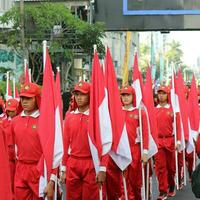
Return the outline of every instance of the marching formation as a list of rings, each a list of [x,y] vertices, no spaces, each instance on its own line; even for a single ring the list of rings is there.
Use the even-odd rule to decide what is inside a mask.
[[[66,183],[66,200],[73,200],[120,200],[153,200],[152,193],[152,173],[156,174],[159,194],[156,200],[163,200],[176,195],[176,191],[182,189],[186,184],[186,176],[191,181],[193,171],[196,165],[196,155],[200,155],[199,123],[200,119],[198,102],[200,98],[200,93],[196,85],[194,75],[190,86],[185,85],[180,71],[176,74],[173,68],[171,83],[167,85],[160,85],[156,90],[153,86],[151,78],[151,70],[148,66],[145,81],[143,81],[139,70],[137,53],[134,58],[132,82],[119,87],[116,78],[112,58],[108,48],[105,59],[105,63],[101,64],[96,51],[94,54],[91,79],[90,83],[82,80],[76,84],[73,90],[69,109],[62,120],[62,104],[60,90],[60,79],[58,70],[55,82],[47,47],[44,47],[44,68],[43,83],[41,87],[29,79],[27,72],[25,83],[21,86],[19,96],[13,95],[7,89],[6,101],[0,99],[0,149],[1,153],[0,162],[0,200],[24,200],[63,199],[61,185]]]

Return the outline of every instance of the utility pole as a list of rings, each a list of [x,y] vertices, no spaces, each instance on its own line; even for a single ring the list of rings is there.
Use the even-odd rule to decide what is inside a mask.
[[[26,57],[25,44],[25,38],[24,23],[24,0],[20,0],[20,17],[21,31],[21,43],[23,55],[23,59],[27,58]]]

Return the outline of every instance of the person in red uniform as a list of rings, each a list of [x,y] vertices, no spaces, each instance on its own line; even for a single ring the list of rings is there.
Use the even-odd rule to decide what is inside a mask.
[[[7,150],[6,139],[4,134],[3,133],[1,125],[0,127],[0,199],[5,200],[12,200],[13,196],[11,188],[10,173],[9,166],[9,162]]]
[[[158,152],[155,156],[155,164],[158,181],[159,187],[159,191],[160,193],[157,199],[158,200],[162,200],[167,198],[167,196],[172,197],[170,196],[175,196],[175,180],[174,182],[176,170],[175,167],[175,153],[176,149],[180,148],[181,135],[180,122],[180,116],[178,112],[176,115],[176,131],[177,137],[176,146],[175,148],[174,131],[173,126],[174,120],[174,116],[172,108],[168,103],[169,99],[169,91],[168,87],[164,86],[160,86],[157,92],[158,92],[158,97],[159,103],[156,108],[156,115],[158,130]]]
[[[15,143],[17,147],[17,157],[15,177],[14,183],[15,191],[15,198],[18,200],[35,200],[44,199],[39,197],[39,181],[40,175],[37,169],[37,165],[42,155],[42,150],[39,138],[38,131],[38,122],[40,114],[39,109],[40,98],[41,92],[40,88],[37,84],[33,83],[29,83],[22,86],[20,93],[20,100],[23,110],[19,115],[14,118],[11,123],[11,129],[14,135]],[[53,194],[54,181],[55,176],[52,169],[52,174],[51,178],[46,187],[44,193],[47,197],[51,198]]]
[[[2,125],[3,121],[3,120],[7,118],[6,116],[5,109],[4,100],[0,98],[0,127]]]
[[[10,168],[11,180],[12,190],[14,194],[14,185],[15,167],[15,162],[16,158],[15,154],[15,150],[14,135],[12,135],[11,126],[11,120],[17,115],[19,102],[15,99],[10,99],[6,102],[6,106],[5,110],[7,115],[7,118],[3,120],[2,126],[3,132],[6,138],[6,141],[8,149],[9,162]]]
[[[64,147],[63,166],[61,171],[64,171],[61,178],[63,182],[66,177],[66,187],[67,193],[66,195],[68,200],[90,200],[99,199],[99,185],[101,185],[105,182],[106,174],[106,161],[103,157],[101,160],[100,167],[100,172],[96,175],[91,153],[88,138],[88,131],[89,109],[89,102],[90,84],[81,80],[80,82],[76,84],[73,92],[77,106],[77,109],[73,110],[69,113],[66,116],[64,127]]]
[[[126,175],[126,179],[129,184],[130,188],[129,191],[132,191],[133,196],[135,200],[140,200],[142,199],[141,195],[142,181],[142,168],[141,161],[142,161],[146,164],[148,160],[148,129],[147,118],[144,111],[141,112],[142,125],[143,151],[141,155],[141,153],[140,140],[141,142],[139,128],[140,130],[139,114],[139,110],[133,107],[134,100],[135,94],[134,89],[130,86],[126,86],[121,89],[121,98],[123,105],[123,109],[126,115],[126,125],[128,136],[132,157],[132,162],[128,167],[125,173]]]

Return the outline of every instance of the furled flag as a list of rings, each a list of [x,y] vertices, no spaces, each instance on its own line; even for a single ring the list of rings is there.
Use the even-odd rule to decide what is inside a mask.
[[[17,100],[18,102],[20,99],[18,89],[15,82],[15,78],[13,78],[13,98]]]
[[[10,84],[9,72],[7,72],[6,77],[6,101],[14,97],[12,97],[12,92]]]
[[[132,162],[132,158],[131,154],[130,149],[127,133],[125,122],[125,114],[122,109],[122,105],[120,100],[120,96],[117,82],[113,64],[111,56],[109,49],[107,49],[107,51],[105,61],[105,82],[108,93],[108,102],[109,110],[112,126],[112,132],[113,140],[112,149],[111,147],[110,155],[114,161],[118,166],[121,170],[123,170]]]
[[[199,125],[199,118],[200,120],[199,114],[198,97],[196,85],[195,77],[193,74],[190,91],[188,99],[188,105],[189,123],[189,144],[187,148],[187,152],[190,153],[194,150],[194,139],[195,141],[198,133]]]
[[[102,71],[97,53],[95,52],[93,61],[92,74],[91,80],[90,101],[90,105],[89,126],[89,133],[88,135],[89,139],[89,143],[92,156],[96,172],[98,174],[101,158],[110,151],[112,144],[112,132],[111,121],[108,108],[108,93],[104,83],[103,71]]]
[[[50,58],[47,47],[45,53],[46,57],[45,64],[43,79],[42,98],[41,97],[40,114],[38,132],[43,152],[43,155],[39,161],[38,168],[41,174],[39,187],[39,191],[40,197],[43,195],[43,191],[47,183],[50,179],[51,173],[52,173],[52,169],[56,169],[59,165],[61,161],[63,153],[63,149],[62,132],[59,109],[59,106],[55,96],[56,95],[55,91],[55,87]]]
[[[25,80],[25,84],[29,83],[30,82],[31,82],[30,74],[27,62],[26,58],[24,61],[24,68]]]

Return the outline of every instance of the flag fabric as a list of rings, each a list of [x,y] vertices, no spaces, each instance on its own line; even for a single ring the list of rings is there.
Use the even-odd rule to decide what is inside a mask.
[[[144,87],[145,95],[143,93],[144,104],[147,110],[147,114],[150,127],[149,136],[149,157],[151,157],[158,151],[157,146],[157,124],[154,105],[153,91],[152,87],[151,70],[149,66],[148,67],[146,73],[146,82]]]
[[[155,127],[151,127],[155,125],[155,116],[153,116],[154,110],[152,102],[152,101],[154,101],[149,99],[153,98],[152,89],[152,82],[151,77],[148,76],[151,75],[150,68],[148,69],[150,70],[147,74],[147,81],[145,89],[145,95],[144,92],[144,88],[141,74],[139,70],[138,59],[138,57],[137,52],[134,56],[133,73],[133,83],[132,85],[135,91],[136,99],[136,107],[139,109],[143,109],[147,117],[148,127],[149,148],[148,157],[150,158],[157,153],[158,149],[157,150],[156,139],[153,138],[152,134],[155,134],[154,136],[156,136],[156,130]],[[147,88],[147,92],[146,90]]]
[[[9,166],[9,162],[7,149],[6,145],[5,136],[4,136],[2,131],[0,127],[0,129],[0,163],[0,189],[1,199],[4,200],[11,200],[13,199],[12,195],[11,186],[11,182]]]
[[[132,33],[129,31],[126,32],[126,36],[125,51],[124,59],[123,68],[122,81],[122,85],[124,85],[128,83],[129,69],[128,65],[129,63],[130,47],[131,43]]]
[[[199,114],[198,97],[196,85],[195,77],[193,74],[191,85],[190,92],[188,98],[188,106],[189,124],[189,144],[187,148],[187,152],[189,153],[193,151],[195,147],[194,143],[194,139],[195,141],[198,134],[199,124]]]
[[[189,120],[187,106],[187,101],[185,95],[184,86],[185,88],[183,78],[180,70],[179,69],[177,78],[175,80],[175,89],[178,96],[179,105],[180,109],[181,123],[181,146],[180,150],[186,149],[185,148],[185,140],[188,141],[189,137],[189,123],[188,125]]]
[[[55,87],[50,58],[48,51],[46,48],[46,58],[43,79],[43,84],[41,101],[40,110],[40,114],[38,132],[42,148],[43,154],[38,164],[38,168],[41,174],[39,188],[40,198],[43,194],[44,188],[49,180],[51,175],[52,169],[56,169],[59,165],[61,161],[63,153],[63,145],[62,138],[60,117],[59,108],[55,95]]]
[[[122,109],[122,105],[121,103],[119,91],[115,73],[113,64],[111,56],[109,49],[107,49],[107,51],[105,61],[105,82],[106,88],[108,92],[108,102],[109,110],[112,126],[112,133],[113,141],[111,150],[109,154],[116,164],[122,171],[132,162],[132,158],[129,144],[127,132],[125,122],[125,114]]]
[[[5,77],[7,77],[6,82],[6,101],[14,97],[12,97],[12,92],[10,84],[9,72],[7,72],[7,76]]]
[[[18,102],[20,99],[18,89],[15,83],[15,78],[13,78],[13,98],[17,100]]]
[[[99,171],[100,162],[102,157],[110,151],[112,144],[112,132],[111,121],[108,108],[108,93],[104,83],[103,71],[102,71],[97,53],[98,52],[95,52],[93,62],[90,93],[90,105],[89,126],[89,133],[88,135],[90,148],[96,173],[100,172]]]
[[[25,72],[24,70],[25,78],[25,84],[29,83],[30,81],[31,83],[29,70],[26,60],[24,64],[25,65],[24,68]]]

